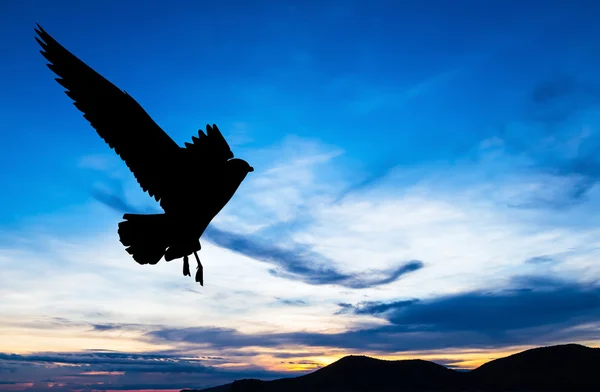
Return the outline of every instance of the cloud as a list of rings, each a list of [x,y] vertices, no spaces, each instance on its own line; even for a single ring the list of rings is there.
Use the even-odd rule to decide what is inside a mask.
[[[597,129],[600,113],[597,109],[600,98],[600,87],[594,82],[567,75],[559,75],[540,81],[533,85],[521,109],[520,115],[505,122],[500,132],[485,141],[496,140],[495,144],[480,149],[488,164],[493,163],[499,165],[501,160],[505,161],[502,167],[506,171],[506,176],[515,176],[524,180],[529,188],[517,201],[507,203],[510,207],[522,209],[539,209],[560,210],[571,209],[589,201],[589,196],[595,192],[600,178],[600,162],[597,157],[600,150],[600,134]]]
[[[343,191],[364,180],[365,173],[335,163],[342,159],[337,148],[293,138],[281,154],[279,146],[259,151],[263,173],[248,180],[207,231],[202,250],[207,279],[205,288],[183,277],[177,261],[149,266],[136,265],[118,241],[114,220],[94,227],[107,210],[96,202],[79,211],[77,217],[58,215],[43,222],[49,231],[43,237],[31,229],[13,234],[0,251],[0,269],[4,281],[0,291],[8,306],[20,310],[3,319],[2,325],[15,331],[5,350],[15,352],[83,350],[99,346],[118,354],[131,348],[169,357],[164,359],[195,387],[205,385],[208,369],[195,375],[183,372],[187,367],[223,365],[273,369],[285,369],[283,362],[322,362],[352,352],[388,354],[416,350],[480,348],[489,350],[511,344],[544,344],[563,340],[578,341],[596,338],[594,289],[589,283],[600,277],[597,262],[600,245],[592,201],[584,199],[569,212],[507,208],[530,199],[533,194],[566,186],[535,166],[522,170],[524,160],[501,143],[490,143],[477,160],[413,168],[395,167],[340,197]],[[139,367],[140,371],[114,377],[138,377],[119,381],[120,385],[171,386],[158,371],[141,372],[153,363],[86,364],[104,371]],[[104,198],[116,208],[130,208],[139,202],[118,189],[128,189],[129,183],[103,189],[122,201]],[[547,319],[534,313],[517,321],[520,305],[533,307],[535,302],[550,313]],[[572,281],[517,281],[515,276],[543,273]],[[53,227],[80,227],[83,222],[95,235],[76,232],[55,235]],[[559,262],[523,262],[546,256]],[[499,322],[495,330],[477,315]],[[458,311],[464,324],[448,322]],[[176,359],[203,358],[203,362],[186,363]],[[588,303],[579,311],[568,306]],[[47,374],[43,367],[35,367],[36,374]],[[575,141],[562,152],[567,156]],[[68,341],[55,338],[68,335]]]
[[[206,238],[217,245],[243,254],[255,259],[276,265],[279,269],[268,270],[272,275],[283,278],[292,279],[297,279],[303,282],[314,285],[333,284],[356,289],[377,286],[390,283],[395,281],[404,275],[423,268],[423,263],[415,260],[403,263],[386,271],[375,271],[367,273],[348,274],[340,271],[333,267],[333,262],[305,247],[298,247],[294,249],[283,249],[266,245],[245,236],[219,230],[213,226],[206,230]]]
[[[135,331],[143,331],[154,328],[154,326],[150,324],[138,324],[130,323],[132,324],[120,323],[106,323],[100,324],[91,322],[93,323],[89,323],[93,330],[94,331],[104,332],[109,331],[124,331],[128,330]]]
[[[91,196],[101,203],[121,213],[145,214],[160,213],[161,211],[159,207],[149,208],[143,208],[135,206],[133,204],[126,201],[123,190],[123,185],[122,181],[115,179],[110,180],[111,185],[102,187],[97,186],[91,190]]]
[[[305,306],[309,304],[305,301],[300,299],[287,299],[277,298],[277,300],[281,303],[285,305],[298,306]]]
[[[543,256],[538,256],[532,257],[526,260],[525,259],[525,263],[534,264],[539,264],[554,263],[558,261],[556,258],[546,255],[541,255]]]
[[[96,353],[63,353],[39,354],[22,355],[14,354],[0,354],[0,361],[13,362],[21,362],[47,364],[80,365],[96,365],[92,371],[103,371],[112,372],[117,371],[140,372],[169,372],[173,373],[186,372],[205,372],[209,373],[215,371],[210,367],[204,366],[200,360],[194,360],[178,358],[173,356],[150,354],[108,352],[98,352]]]
[[[586,285],[543,277],[527,276],[514,279],[512,287],[490,291],[475,291],[423,300],[416,299],[387,302],[378,301],[361,303],[356,305],[340,304],[344,311],[352,310],[355,314],[370,314],[384,319],[390,324],[383,326],[353,329],[338,333],[316,333],[304,332],[257,334],[244,334],[233,329],[217,328],[192,328],[176,329],[170,328],[149,332],[148,336],[159,341],[184,342],[189,344],[202,343],[218,349],[256,346],[273,348],[300,345],[311,347],[330,347],[390,353],[413,350],[428,350],[444,348],[486,348],[527,345],[545,345],[578,339],[600,339],[598,331],[600,314],[600,286]]]
[[[428,301],[406,300],[389,303],[376,302],[364,304],[356,308],[355,313],[366,313],[382,316],[395,326],[417,326],[420,330],[443,331],[469,331],[475,333],[486,333],[507,332],[512,330],[539,327],[548,327],[566,322],[595,322],[600,315],[600,287],[583,285],[546,278],[534,278],[527,277],[519,279],[516,287],[496,292],[475,291],[437,298]]]
[[[361,288],[372,287],[391,283],[405,275],[423,268],[423,262],[416,260],[409,261],[387,270],[355,274],[344,273],[333,267],[333,262],[306,247],[298,246],[291,249],[285,249],[265,244],[259,237],[248,234],[239,234],[218,229],[214,224],[208,227],[202,237],[219,246],[245,255],[254,259],[273,264],[278,268],[269,270],[272,275],[286,279],[297,279],[306,283],[315,285],[334,284],[350,288]],[[114,192],[96,190],[93,194],[98,201],[120,212],[144,213],[124,199],[122,192],[122,186],[118,181],[114,181]]]
[[[30,382],[33,388],[43,390],[52,386],[47,383],[55,383],[53,390],[65,391],[92,386],[97,390],[109,385],[111,389],[168,389],[215,386],[241,378],[277,378],[285,374],[274,372],[267,372],[257,368],[250,368],[234,370],[220,369],[205,363],[214,363],[215,359],[210,357],[203,359],[193,359],[170,355],[111,352],[88,352],[84,353],[57,353],[21,355],[0,353],[0,365],[5,373],[10,375],[12,381],[4,381],[8,384]]]
[[[589,195],[594,192],[600,178],[600,162],[597,157],[600,150],[600,135],[596,129],[586,126],[588,122],[594,121],[598,113],[588,113],[588,119],[583,119],[570,126],[567,131],[553,132],[538,131],[543,134],[535,135],[535,129],[525,127],[521,124],[515,124],[508,127],[504,134],[496,138],[499,142],[494,147],[482,150],[484,155],[490,157],[491,163],[499,164],[504,159],[503,170],[510,170],[504,174],[505,177],[514,176],[513,182],[523,181],[523,193],[514,201],[509,203],[510,207],[525,208],[542,208],[554,210],[569,209],[589,201]]]
[[[128,213],[132,213],[136,214],[143,213],[135,207],[125,203],[123,199],[113,194],[103,191],[96,189],[92,190],[92,196],[97,200],[107,206],[119,212]]]

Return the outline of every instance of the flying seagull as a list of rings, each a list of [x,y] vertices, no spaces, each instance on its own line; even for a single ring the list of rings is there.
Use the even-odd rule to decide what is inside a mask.
[[[201,249],[200,238],[211,221],[231,199],[249,172],[255,171],[245,160],[235,158],[228,144],[216,125],[206,125],[206,133],[199,129],[197,138],[192,136],[192,143],[185,143],[185,147],[180,147],[158,126],[136,100],[106,79],[62,46],[37,23],[35,40],[42,46],[41,54],[50,62],[47,66],[59,77],[55,80],[66,89],[66,93],[100,136],[124,161],[135,177],[141,188],[157,201],[164,210],[164,214],[124,214],[118,229],[120,241],[138,264],[157,264],[163,256],[167,262],[182,257],[184,261],[183,274],[190,276],[188,258],[193,252],[198,264],[195,280],[203,286],[203,268],[197,253]]]

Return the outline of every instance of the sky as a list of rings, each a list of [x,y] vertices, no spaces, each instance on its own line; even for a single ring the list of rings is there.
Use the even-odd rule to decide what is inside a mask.
[[[455,368],[471,369],[487,361],[536,346],[570,343],[600,346],[600,186],[600,47],[599,2],[591,0],[472,0],[188,1],[140,2],[0,0],[0,179],[0,391],[174,390],[208,387],[250,377],[266,379],[305,374],[352,353],[387,359],[423,358]],[[34,39],[35,22],[94,69],[134,97],[180,146],[208,124],[217,124],[237,155],[255,168],[201,238],[205,287],[182,275],[182,260],[139,266],[118,242],[117,227],[124,213],[160,213],[159,205],[139,188],[128,168],[94,131],[54,79]],[[189,192],[202,192],[190,181]]]

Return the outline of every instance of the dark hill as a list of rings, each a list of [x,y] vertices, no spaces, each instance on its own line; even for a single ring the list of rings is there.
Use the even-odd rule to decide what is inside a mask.
[[[518,388],[522,390],[539,391],[559,390],[560,391],[575,390],[600,391],[600,372],[600,349],[574,344],[567,344],[533,349],[491,361],[470,372],[470,381],[479,387],[488,390],[504,390]]]
[[[230,392],[231,390],[231,383],[227,384],[226,384],[219,386],[209,388],[200,390],[186,389],[185,389],[180,392]]]
[[[267,381],[252,379],[239,380],[224,386],[217,392],[271,392],[280,391],[299,392],[368,391],[372,392],[411,391],[549,391],[557,392],[580,391],[600,391],[600,362],[600,349],[572,344],[533,349],[489,362],[470,372],[455,371],[435,363],[421,360],[406,360],[390,361],[361,356],[348,356],[312,373],[303,376]],[[212,388],[204,392],[217,391]]]
[[[254,380],[241,380],[233,383],[231,392],[244,391],[263,391],[267,392],[282,391],[298,392],[307,391],[353,390],[358,391],[399,391],[430,390],[438,388],[440,384],[445,386],[446,390],[457,389],[461,385],[460,381],[464,375],[434,363],[420,360],[386,361],[363,356],[348,356],[310,374],[298,377],[275,380],[266,382]]]

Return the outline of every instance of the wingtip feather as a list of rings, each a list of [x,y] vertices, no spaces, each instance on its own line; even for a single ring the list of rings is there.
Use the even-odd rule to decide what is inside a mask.
[[[39,37],[34,37],[36,41],[37,41],[39,45],[43,47],[45,49],[47,48],[47,44],[38,38]],[[42,52],[41,50],[40,52]]]
[[[36,28],[35,26],[34,30],[38,35],[42,35],[45,31],[37,21],[36,23]]]
[[[40,23],[36,23],[37,28],[34,28],[34,30],[42,39],[46,41],[46,40],[51,39],[51,38],[47,32],[38,24]]]

